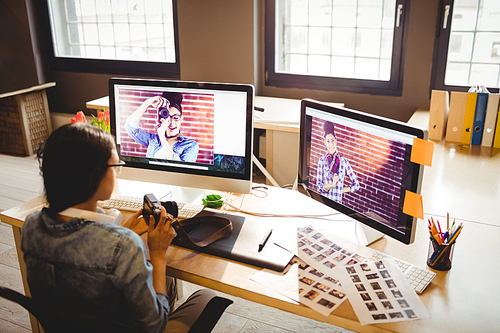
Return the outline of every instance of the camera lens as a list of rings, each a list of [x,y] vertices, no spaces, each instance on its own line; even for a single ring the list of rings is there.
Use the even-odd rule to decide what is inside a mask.
[[[159,107],[158,113],[160,118],[168,118],[169,116],[169,109],[165,107],[161,107],[160,109]]]

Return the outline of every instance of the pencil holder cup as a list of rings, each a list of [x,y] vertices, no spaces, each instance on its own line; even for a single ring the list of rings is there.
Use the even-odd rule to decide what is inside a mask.
[[[430,239],[429,244],[427,260],[427,265],[432,268],[436,270],[443,271],[449,270],[452,266],[452,262],[454,251],[455,243],[438,245],[433,239]]]

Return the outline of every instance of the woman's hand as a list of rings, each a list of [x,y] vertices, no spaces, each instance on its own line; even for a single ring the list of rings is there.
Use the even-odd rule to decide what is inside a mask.
[[[150,216],[150,219],[148,229],[148,236],[147,240],[150,253],[151,260],[153,261],[155,257],[166,258],[166,252],[176,234],[175,231],[171,225],[173,218],[170,214],[167,213],[164,207],[161,207],[161,213],[159,221],[156,227],[155,226],[154,216]]]
[[[146,222],[142,216],[142,209],[137,212],[133,214],[130,218],[125,221],[122,225],[123,226],[130,229],[135,232],[139,235],[141,235],[147,232],[148,230],[148,226]]]
[[[175,236],[175,232],[171,224],[173,217],[167,213],[164,207],[161,207],[161,213],[159,221],[156,227],[154,217],[150,215],[150,219],[148,227],[147,240],[150,256],[150,261],[153,267],[153,286],[156,292],[165,294],[167,293],[166,286],[166,270],[167,258],[166,254],[167,250]]]

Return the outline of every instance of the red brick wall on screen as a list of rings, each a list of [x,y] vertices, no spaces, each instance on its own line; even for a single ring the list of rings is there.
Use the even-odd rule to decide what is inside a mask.
[[[199,143],[199,152],[196,163],[213,164],[214,152],[213,145],[214,139],[213,135],[214,131],[214,96],[210,94],[183,93],[182,110],[183,119],[181,131],[184,136]],[[120,126],[122,151],[126,152],[134,156],[145,157],[147,148],[133,140],[126,132],[124,128],[126,118],[132,114],[143,102],[147,98],[155,96],[161,96],[161,92],[155,91],[145,91],[122,89],[119,92],[120,106]],[[148,132],[156,133],[156,121],[157,113],[155,107],[149,107],[145,114],[141,119],[140,128]]]
[[[345,126],[334,123],[336,136],[338,141],[337,148],[340,154],[348,160],[352,167],[360,184],[360,188],[357,192],[343,194],[342,203],[348,207],[361,212],[373,212],[387,221],[392,221],[394,227],[397,219],[405,150],[405,144],[392,141]],[[323,128],[324,120],[313,117],[312,124],[310,174],[310,185],[316,186],[317,165],[319,160],[326,152],[323,134]],[[346,176],[345,185],[350,185],[350,179]]]

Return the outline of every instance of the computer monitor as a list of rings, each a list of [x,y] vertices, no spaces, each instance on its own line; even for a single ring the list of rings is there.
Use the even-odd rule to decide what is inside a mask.
[[[252,85],[156,80],[112,78],[109,83],[111,133],[115,135],[119,158],[127,163],[119,178],[179,186],[182,193],[172,194],[171,199],[181,202],[191,202],[205,190],[216,190],[240,193],[247,193],[251,190],[252,172],[253,111],[254,89]]]
[[[427,131],[396,121],[341,107],[335,107],[306,99],[301,101],[299,179],[313,198],[359,222],[362,227],[357,229],[366,231],[366,239],[358,242],[367,245],[385,234],[406,244],[413,243],[417,218],[402,212],[406,190],[420,194],[423,166],[410,161],[414,138],[427,139]],[[379,236],[373,236],[371,231]]]

